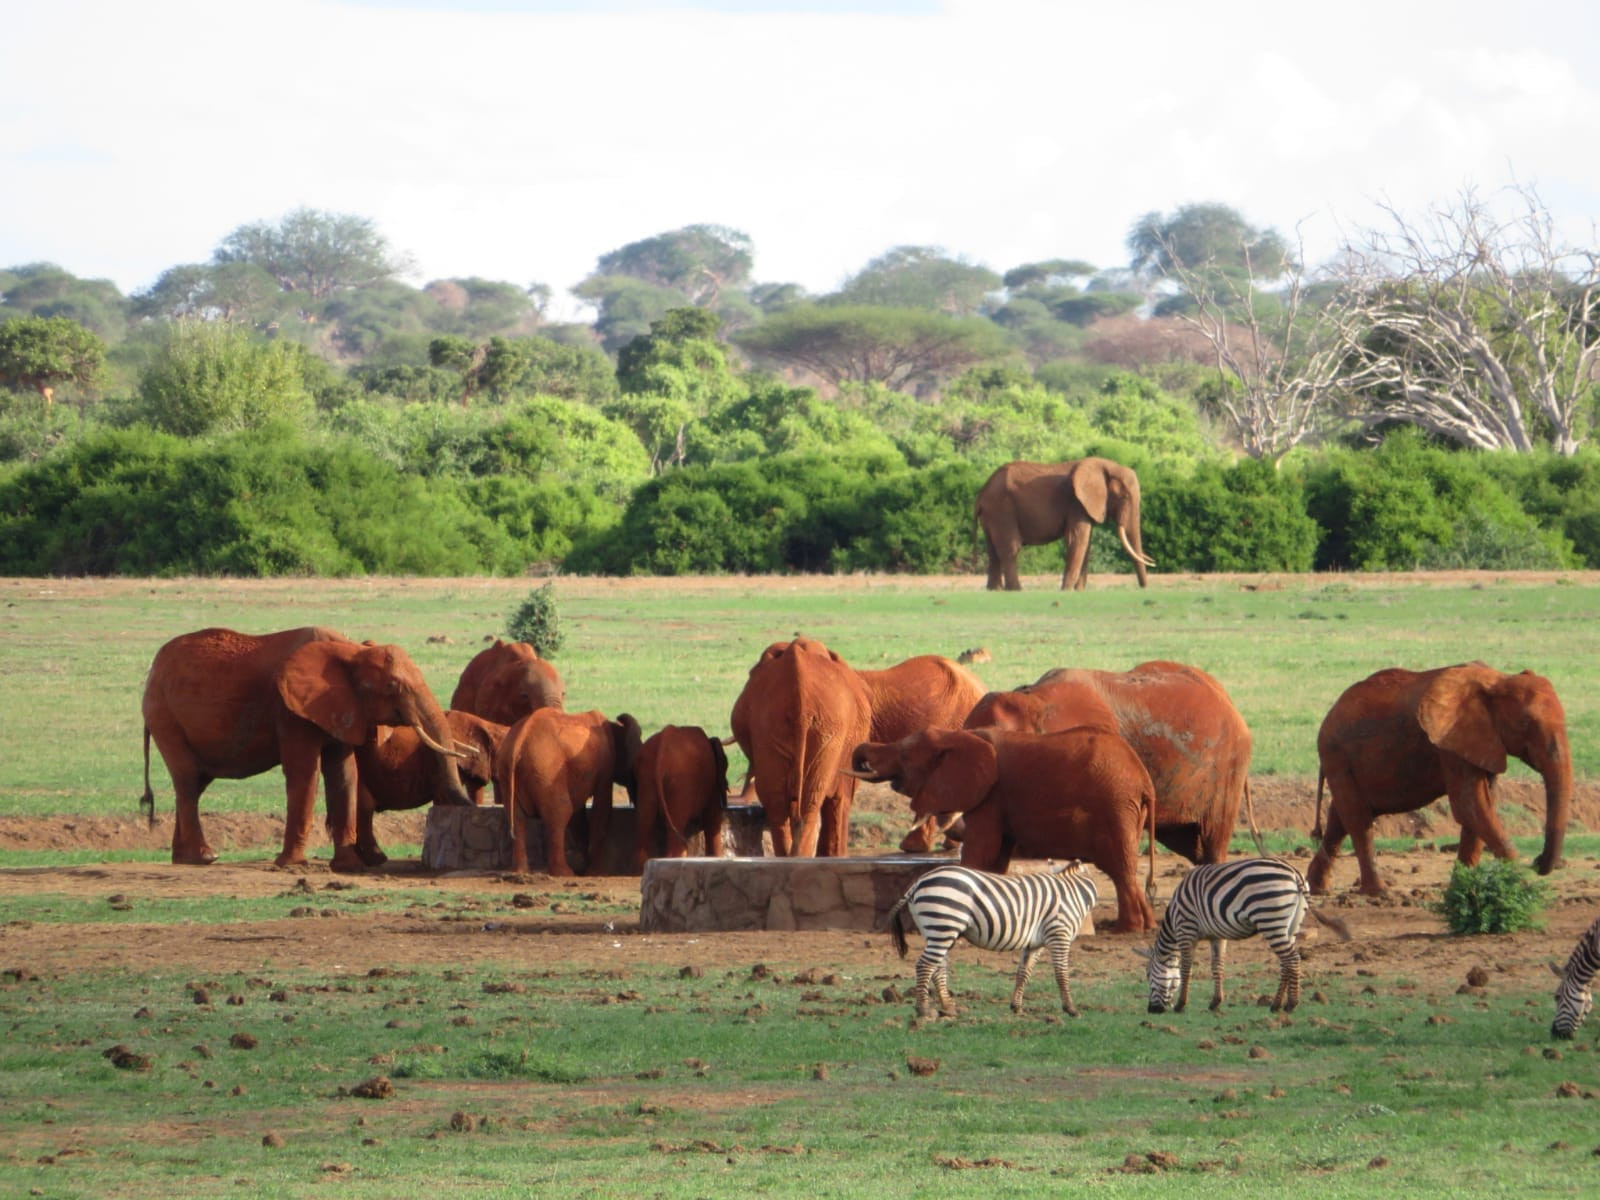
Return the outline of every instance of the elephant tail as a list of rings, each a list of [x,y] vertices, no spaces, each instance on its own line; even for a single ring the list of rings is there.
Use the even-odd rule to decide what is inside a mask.
[[[154,807],[154,795],[150,781],[150,749],[151,735],[147,724],[143,731],[144,781],[144,789],[139,801],[140,808],[146,814],[149,827],[154,827],[156,823]]]
[[[1146,808],[1148,815],[1148,865],[1145,891],[1147,900],[1153,903],[1156,898],[1154,879],[1156,835],[1155,805],[1155,796],[1153,790],[1147,796]]]
[[[903,921],[909,894],[909,890],[890,910],[887,920],[888,930],[898,956],[902,959],[908,956],[909,946]]]
[[[1309,836],[1315,840],[1320,840],[1324,834],[1322,823],[1322,803],[1325,775],[1319,766],[1319,771],[1316,791],[1314,824]]]
[[[1256,820],[1253,807],[1253,799],[1248,774],[1244,782],[1244,800],[1249,830],[1259,855],[1266,857],[1267,853],[1263,837]]]

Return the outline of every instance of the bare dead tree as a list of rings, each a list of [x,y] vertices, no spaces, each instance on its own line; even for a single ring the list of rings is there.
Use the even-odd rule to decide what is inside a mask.
[[[1358,415],[1369,424],[1399,419],[1473,447],[1527,450],[1544,443],[1569,456],[1585,441],[1587,414],[1600,374],[1600,250],[1561,245],[1548,210],[1532,186],[1507,188],[1521,212],[1502,221],[1471,188],[1418,224],[1385,203],[1390,228],[1366,231],[1342,250],[1342,283],[1352,302],[1346,342],[1367,381]]]
[[[1165,243],[1165,273],[1195,305],[1178,317],[1207,341],[1220,384],[1210,401],[1249,456],[1277,463],[1293,448],[1317,434],[1336,407],[1337,399],[1358,383],[1363,364],[1351,362],[1342,332],[1348,317],[1339,310],[1344,298],[1335,293],[1319,306],[1309,301],[1315,280],[1303,267],[1303,255],[1281,259],[1281,243],[1271,264],[1254,264],[1251,244],[1241,244],[1244,272],[1217,269],[1214,263],[1185,264],[1175,244]],[[1254,285],[1258,269],[1271,274],[1278,287],[1265,294]]]

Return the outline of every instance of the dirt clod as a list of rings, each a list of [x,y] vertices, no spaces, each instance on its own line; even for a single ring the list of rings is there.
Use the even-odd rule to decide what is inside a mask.
[[[350,1089],[349,1094],[358,1098],[371,1099],[392,1099],[396,1093],[391,1080],[386,1075],[377,1075]]]

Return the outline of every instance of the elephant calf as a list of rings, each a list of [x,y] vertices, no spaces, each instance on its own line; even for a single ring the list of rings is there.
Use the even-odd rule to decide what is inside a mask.
[[[697,726],[667,725],[642,743],[636,764],[637,866],[642,873],[645,862],[663,848],[665,857],[684,857],[687,853],[687,840],[703,829],[708,856],[719,857],[723,854],[723,829],[728,786],[728,759],[722,743]]]

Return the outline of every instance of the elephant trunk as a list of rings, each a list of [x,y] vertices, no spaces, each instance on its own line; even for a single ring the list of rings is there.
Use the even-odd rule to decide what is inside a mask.
[[[1543,849],[1534,862],[1535,869],[1542,876],[1564,865],[1562,855],[1565,832],[1570,816],[1572,801],[1573,777],[1568,744],[1564,733],[1558,733],[1552,740],[1549,759],[1540,772],[1544,782],[1546,795],[1545,836]]]
[[[432,706],[419,703],[405,707],[405,723],[414,729],[422,743],[436,755],[436,774],[439,802],[457,806],[471,806],[472,800],[460,778],[457,763],[470,756],[455,748],[456,743],[443,712]]]

